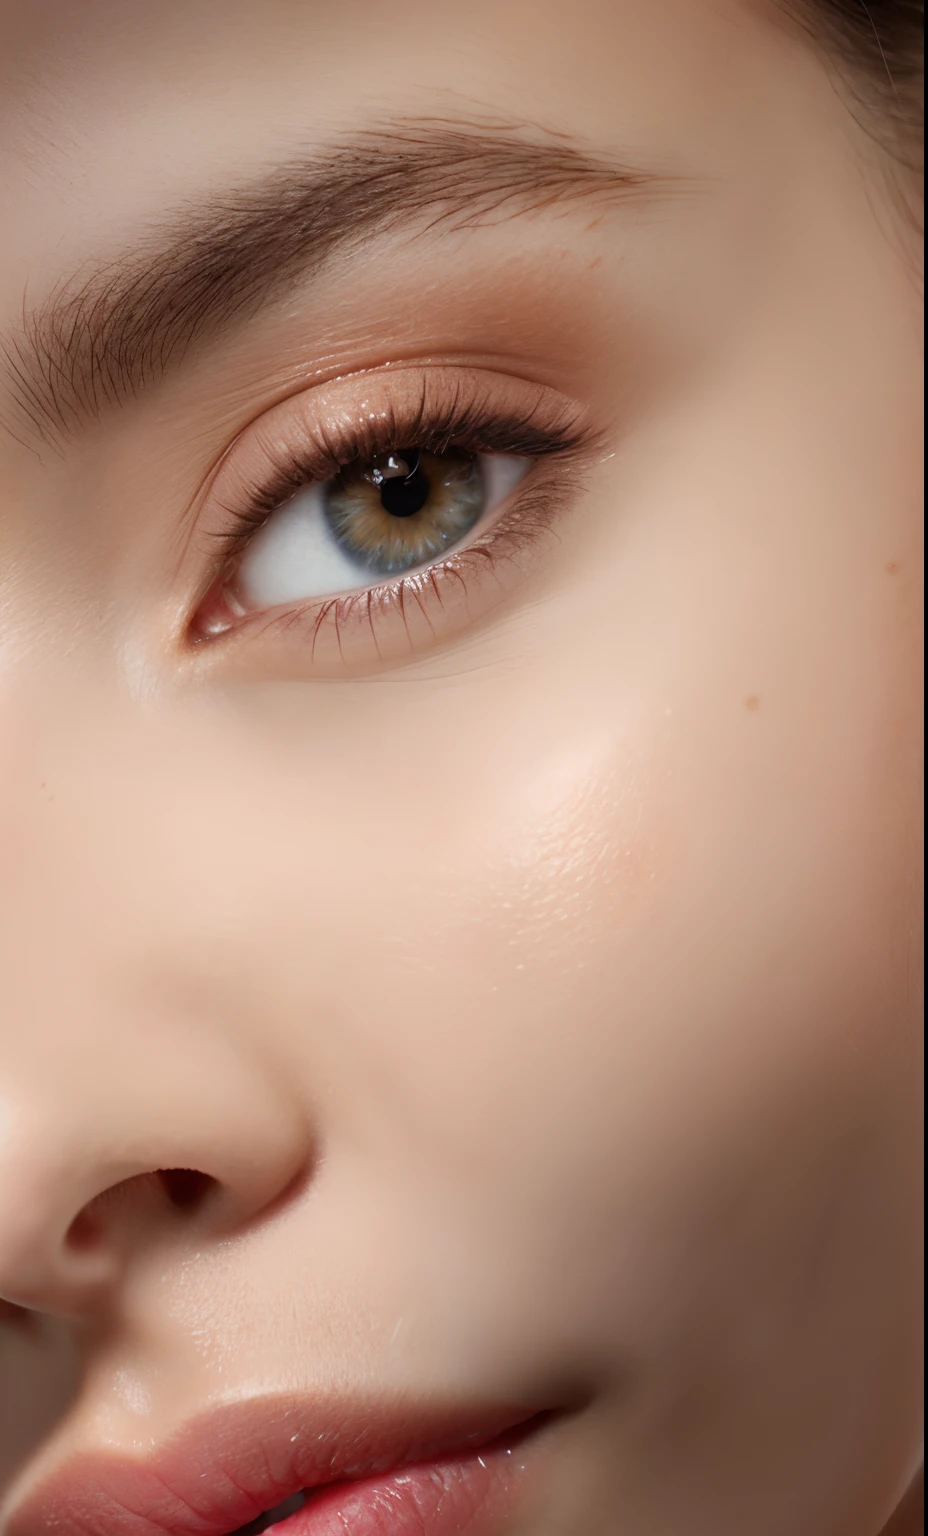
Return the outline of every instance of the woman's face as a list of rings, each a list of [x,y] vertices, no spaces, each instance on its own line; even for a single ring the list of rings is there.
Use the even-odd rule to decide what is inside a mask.
[[[0,1275],[8,1532],[226,1533],[305,1486],[337,1480],[290,1522],[293,1536],[530,1532],[532,1536],[876,1536],[918,1467],[917,998],[919,385],[916,283],[885,159],[803,34],[748,0],[345,1],[332,8],[289,0],[37,0],[5,9],[0,57],[3,253],[0,269],[0,727],[3,833]]]

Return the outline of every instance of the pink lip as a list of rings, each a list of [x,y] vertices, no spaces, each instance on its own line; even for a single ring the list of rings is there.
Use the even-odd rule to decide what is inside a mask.
[[[469,1531],[498,1530],[498,1522],[513,1503],[526,1468],[528,1436],[541,1420],[531,1409],[458,1410],[399,1403],[359,1406],[274,1396],[222,1407],[188,1424],[148,1458],[88,1454],[62,1466],[15,1512],[6,1536],[39,1536],[43,1532],[89,1532],[110,1536],[228,1536],[302,1490],[317,1490],[299,1510],[274,1529],[288,1536],[412,1536],[455,1536],[466,1513]]]

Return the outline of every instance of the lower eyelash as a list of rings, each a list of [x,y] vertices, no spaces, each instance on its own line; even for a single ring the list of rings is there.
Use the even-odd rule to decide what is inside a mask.
[[[434,636],[435,630],[429,610],[433,604],[441,613],[445,608],[445,596],[455,590],[467,597],[475,580],[497,571],[504,561],[513,560],[547,536],[557,537],[555,524],[568,488],[563,477],[557,475],[543,484],[527,483],[514,504],[481,538],[428,567],[395,580],[339,596],[308,600],[283,612],[246,617],[239,628],[266,636],[303,631],[309,643],[309,660],[314,661],[321,635],[330,630],[340,656],[344,659],[343,642],[349,633],[368,632],[377,658],[383,659],[377,631],[386,621],[397,618],[412,646],[409,611],[413,605]],[[570,490],[577,490],[575,477],[571,477]]]

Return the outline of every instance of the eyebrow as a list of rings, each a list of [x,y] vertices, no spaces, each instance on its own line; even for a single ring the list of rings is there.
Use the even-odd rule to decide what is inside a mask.
[[[670,178],[620,163],[563,135],[506,125],[428,118],[399,119],[352,134],[300,160],[278,165],[254,181],[168,212],[126,250],[61,282],[34,310],[24,301],[21,326],[0,344],[14,405],[26,424],[45,441],[61,441],[139,393],[182,362],[192,348],[256,313],[263,305],[317,272],[334,254],[405,227],[461,229],[561,205],[636,197],[673,184]]]

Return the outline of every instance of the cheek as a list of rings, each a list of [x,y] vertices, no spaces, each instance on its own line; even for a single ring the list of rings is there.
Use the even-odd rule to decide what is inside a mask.
[[[794,1307],[815,1322],[842,1288],[855,1327],[888,1299],[864,1255],[878,1241],[888,1253],[905,1248],[904,1200],[887,1200],[888,1189],[910,1189],[912,1108],[903,1086],[909,1042],[886,915],[887,891],[906,884],[896,845],[857,834],[870,774],[852,791],[848,751],[840,804],[824,779],[823,818],[797,728],[756,741],[757,719],[737,695],[735,722],[698,730],[684,710],[620,707],[605,678],[558,693],[548,672],[544,684],[483,711],[479,746],[458,736],[418,768],[444,787],[444,812],[399,794],[390,800],[402,836],[379,853],[374,838],[349,903],[368,965],[351,973],[344,1032],[328,1058],[333,1117],[384,1182],[402,1189],[430,1307],[441,1312],[433,1336],[486,1352],[491,1337],[506,1361],[548,1339],[553,1357],[641,1350],[668,1365],[707,1348],[750,1350],[755,1304],[770,1317],[771,1339]]]
[[[628,1007],[621,952],[658,921],[670,845],[669,808],[654,759],[660,747],[646,721],[607,722],[599,711],[556,694],[556,679],[548,673],[534,685],[525,680],[520,698],[483,699],[478,739],[449,731],[451,746],[408,764],[402,780],[442,785],[441,803],[431,808],[425,794],[390,799],[400,832],[387,852],[368,857],[352,904],[374,942],[381,987],[376,1010],[356,996],[352,1031],[364,1034],[350,1076],[389,1081],[398,1134],[428,1146],[432,1161],[446,1159],[449,1172],[503,1159],[514,1177],[522,1153],[528,1183],[547,1179],[547,1160],[561,1157],[547,1129],[555,1106],[575,1079],[579,1096],[619,1062],[622,1042],[614,1021]]]

